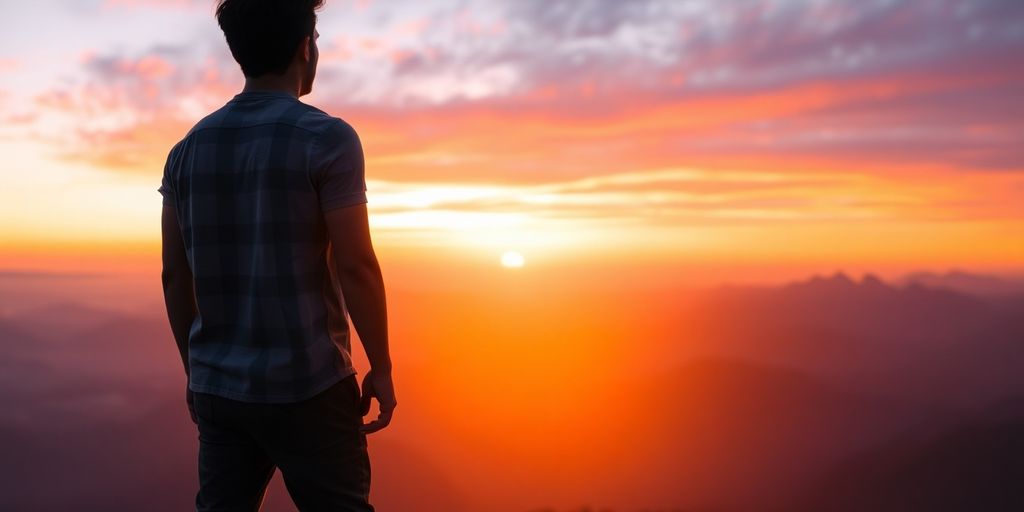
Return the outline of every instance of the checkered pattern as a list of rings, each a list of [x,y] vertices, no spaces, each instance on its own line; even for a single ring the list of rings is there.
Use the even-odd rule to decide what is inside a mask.
[[[195,285],[198,313],[189,333],[190,390],[259,404],[292,402],[309,398],[356,371],[352,364],[347,312],[331,258],[331,247],[323,216],[326,210],[367,202],[362,148],[356,131],[348,124],[284,92],[254,91],[240,93],[194,126],[169,152],[159,192],[163,195],[163,204],[175,207]]]

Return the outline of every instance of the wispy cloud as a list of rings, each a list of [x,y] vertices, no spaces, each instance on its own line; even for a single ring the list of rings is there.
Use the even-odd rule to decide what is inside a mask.
[[[931,180],[901,181],[854,173],[759,172],[684,168],[664,168],[535,184],[501,184],[370,181],[372,211],[382,227],[396,229],[464,230],[472,226],[476,213],[496,214],[523,229],[540,226],[546,222],[569,222],[593,228],[602,224],[615,228],[626,225],[679,227],[761,223],[824,221],[934,221],[1024,215],[1024,206],[1018,206],[1014,212],[989,210],[986,215],[963,201],[973,198],[982,180],[964,176],[965,188]],[[988,193],[1006,200],[1013,194],[992,188]],[[490,229],[490,220],[481,223],[480,229]]]
[[[240,88],[242,81],[236,74],[233,63],[227,63],[194,47],[185,45],[155,45],[142,51],[86,52],[79,57],[82,72],[73,86],[52,88],[36,94],[33,99],[40,116],[36,137],[52,144],[58,156],[89,162],[103,168],[147,172],[160,168],[168,148],[198,119],[221,105]]]
[[[888,171],[898,165],[942,162],[946,166],[967,169],[1021,170],[1024,71],[1014,65],[1024,53],[1024,4],[1012,1],[980,0],[968,2],[815,1],[714,2],[618,1],[545,2],[531,0],[512,2],[330,4],[321,14],[322,64],[314,94],[306,99],[365,126],[380,161],[398,162],[404,154],[434,153],[441,167],[463,162],[509,178],[513,172],[542,164],[546,173],[618,172],[638,157],[637,166],[696,164],[737,165],[754,159],[865,161]],[[61,110],[78,129],[61,146],[76,156],[115,168],[150,167],[188,126],[239,89],[242,78],[214,28],[209,38],[130,49],[99,49],[81,59],[81,71],[61,85],[46,86],[38,98],[40,107]],[[156,8],[194,4],[190,2],[112,2],[109,7]],[[203,11],[195,21],[213,26],[214,19]],[[400,172],[383,170],[388,179]]]
[[[951,222],[957,219],[1021,219],[1024,200],[1024,67],[1024,3],[1013,0],[936,0],[932,2],[877,0],[768,0],[753,2],[638,0],[395,2],[331,1],[320,14],[321,62],[313,94],[303,99],[353,123],[363,140],[374,220],[380,229],[413,239],[437,230],[482,236],[546,236],[561,240],[612,228],[788,224],[798,222]],[[115,19],[133,35],[116,41],[82,27],[73,41],[57,38],[64,60],[37,59],[8,44],[0,45],[0,73],[33,78],[4,83],[0,98],[0,139],[15,145],[20,138],[49,149],[56,158],[155,183],[168,149],[200,118],[240,91],[243,81],[212,16],[212,3],[168,0],[99,0],[32,7],[72,11],[92,28]]]

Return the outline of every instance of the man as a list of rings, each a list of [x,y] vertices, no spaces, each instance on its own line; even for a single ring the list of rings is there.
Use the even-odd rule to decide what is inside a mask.
[[[163,284],[168,316],[187,376],[186,403],[199,432],[199,489],[195,499],[197,511],[260,510],[273,471],[279,468],[290,496],[300,510],[374,511],[369,501],[370,471],[366,435],[388,426],[396,405],[387,332],[386,303],[382,277],[369,235],[363,153],[358,135],[349,124],[297,99],[311,91],[318,59],[316,13],[324,0],[220,0],[215,13],[232,54],[245,75],[245,88],[222,107],[199,121],[169,152],[162,181]],[[359,385],[352,362],[348,315],[358,331],[371,367]],[[381,411],[375,420],[362,424],[375,396]]]

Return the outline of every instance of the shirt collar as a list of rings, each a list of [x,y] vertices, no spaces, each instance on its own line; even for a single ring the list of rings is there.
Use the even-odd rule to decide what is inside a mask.
[[[233,99],[265,98],[278,97],[296,99],[296,97],[286,91],[280,90],[252,90],[240,92],[233,97]]]

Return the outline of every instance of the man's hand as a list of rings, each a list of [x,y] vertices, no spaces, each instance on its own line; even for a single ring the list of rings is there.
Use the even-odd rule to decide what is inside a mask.
[[[377,419],[359,427],[362,433],[371,433],[382,429],[390,423],[393,412],[397,404],[391,372],[370,369],[364,377],[360,402],[361,415],[365,416],[370,412],[371,398],[376,397],[378,401],[380,411]]]
[[[189,388],[186,382],[185,394],[186,392],[186,401],[189,413],[192,421],[196,424],[198,424],[198,420],[195,412],[193,398],[193,392]]]

